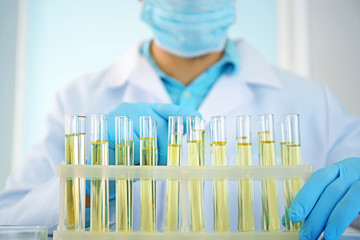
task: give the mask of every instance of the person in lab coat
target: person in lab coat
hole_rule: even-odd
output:
[[[43,139],[28,152],[22,168],[7,179],[5,190],[0,193],[0,224],[31,225],[44,225],[52,227],[58,225],[59,207],[59,181],[55,175],[56,166],[64,160],[64,114],[75,114],[88,115],[99,112],[109,113],[110,156],[113,156],[112,121],[115,115],[129,115],[135,122],[135,135],[138,135],[138,118],[142,115],[154,115],[159,123],[159,164],[166,164],[167,116],[174,115],[186,116],[200,113],[205,120],[215,115],[227,115],[228,165],[235,165],[235,116],[242,114],[248,114],[253,116],[252,132],[257,132],[255,120],[259,114],[270,112],[275,114],[276,121],[280,121],[288,113],[299,113],[301,117],[301,125],[303,161],[312,164],[315,170],[321,169],[313,175],[295,199],[290,211],[290,217],[295,221],[306,220],[300,234],[301,239],[315,239],[324,231],[325,238],[337,239],[359,213],[360,143],[360,119],[349,116],[331,90],[326,86],[269,65],[259,53],[244,39],[234,41],[227,39],[227,29],[235,20],[234,0],[144,0],[141,17],[152,29],[154,33],[153,39],[137,44],[111,66],[100,72],[82,77],[72,82],[56,95],[55,103],[47,118]],[[162,231],[164,224],[164,186],[160,186],[158,194],[158,228]],[[237,207],[237,196],[236,187],[229,187],[229,205]],[[213,225],[213,211],[205,211],[206,230],[211,232]],[[134,229],[139,229],[139,204],[134,202]],[[237,231],[237,211],[230,211],[231,231]],[[260,216],[260,193],[255,190],[255,215]],[[212,209],[211,201],[205,201],[205,209]],[[253,138],[253,149],[257,149],[257,141]],[[205,189],[205,194],[211,194],[211,187]],[[87,147],[90,143],[90,134],[87,134]],[[257,217],[256,224],[259,230],[260,217]],[[113,211],[110,212],[110,221],[114,220]]]

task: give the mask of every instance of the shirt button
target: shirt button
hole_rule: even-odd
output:
[[[185,98],[189,99],[191,97],[191,93],[189,91],[185,91],[185,92],[184,94]]]

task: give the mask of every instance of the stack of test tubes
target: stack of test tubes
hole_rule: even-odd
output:
[[[205,154],[206,140],[205,121],[198,116],[190,116],[186,118],[187,158],[187,167],[183,163],[183,151],[184,119],[179,116],[171,116],[168,120],[168,145],[167,166],[158,166],[157,125],[153,116],[140,116],[139,137],[140,166],[134,166],[134,121],[126,116],[116,116],[115,121],[115,166],[109,166],[109,143],[107,139],[107,120],[105,114],[91,114],[91,143],[90,166],[85,166],[85,116],[65,115],[65,165],[58,166],[62,178],[60,212],[60,225],[54,239],[62,239],[56,237],[61,231],[90,233],[99,232],[127,232],[136,233],[133,228],[134,181],[139,180],[140,206],[140,224],[139,231],[145,234],[159,233],[157,223],[157,207],[163,207],[165,212],[165,222],[164,233],[192,232],[197,233],[205,232],[207,221],[204,216],[204,200],[210,196],[204,196],[205,180],[212,179],[213,189],[213,233],[230,233],[229,179],[238,181],[238,219],[237,226],[238,232],[255,232],[255,227],[253,181],[257,179],[260,183],[261,205],[261,232],[281,232],[279,210],[277,175],[254,177],[250,174],[244,174],[239,177],[209,177],[211,168],[217,168],[223,171],[237,174],[233,170],[249,169],[253,174],[258,170],[265,173],[269,169],[276,169],[284,175],[283,180],[283,195],[285,215],[285,232],[298,232],[302,223],[294,223],[289,219],[288,210],[295,196],[302,186],[303,180],[311,174],[311,166],[302,167],[302,175],[288,176],[285,171],[301,167],[301,151],[299,114],[290,114],[285,116],[285,121],[278,123],[281,134],[281,166],[276,166],[274,123],[274,114],[262,114],[259,118],[258,145],[259,164],[254,166],[252,152],[251,117],[247,115],[239,115],[236,119],[236,166],[228,166],[226,126],[226,116],[213,116],[209,122],[211,166],[205,166],[206,152]],[[109,184],[112,180],[115,184],[115,227],[110,231],[109,213]],[[86,187],[85,180],[90,180],[90,225],[85,227]],[[157,206],[157,179],[166,182],[166,194],[161,206]],[[178,174],[171,175],[166,173],[166,169]],[[189,234],[189,239],[196,239],[196,235]],[[191,171],[200,175],[191,175]],[[77,171],[74,165],[79,165]]]

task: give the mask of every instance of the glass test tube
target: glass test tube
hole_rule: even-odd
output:
[[[140,179],[140,203],[141,207],[140,212],[140,230],[144,232],[156,232],[156,180],[152,179]],[[155,157],[155,131],[155,126],[154,120],[152,116],[141,116],[140,119],[140,166],[156,166],[157,164]]]
[[[290,199],[289,188],[290,180],[288,179],[284,179],[283,182],[283,195],[285,210],[285,215],[284,217],[285,221],[285,225],[286,231],[292,231],[292,226],[290,223],[289,215]],[[288,160],[288,155],[286,143],[286,132],[285,121],[280,121],[279,124],[281,136],[280,148],[281,154],[281,163],[284,167],[289,165]]]
[[[91,178],[91,188],[90,211],[90,231],[108,231],[109,227],[109,218],[108,220],[109,212],[108,206],[109,202],[108,179],[100,178]],[[107,135],[106,116],[103,114],[91,114],[91,165],[108,165],[108,146],[106,137]]]
[[[85,158],[86,132],[86,116],[79,116],[79,165],[85,165]],[[86,200],[86,180],[85,178],[83,179],[79,179],[79,186],[80,206],[80,229],[85,230],[85,220]]]
[[[286,163],[290,166],[293,166],[301,164],[301,151],[300,128],[300,122],[298,114],[288,114],[286,116],[285,129],[286,127],[285,135],[287,154],[288,154]],[[289,208],[294,198],[301,188],[303,184],[302,178],[296,177],[288,180],[288,186],[288,197],[287,195],[289,205],[287,207]],[[295,223],[289,220],[289,226],[286,226],[287,230],[294,231],[299,231],[302,225],[302,222]]]
[[[203,166],[203,161],[202,157],[203,153],[202,148],[202,133],[206,131],[201,126],[201,121],[199,116],[188,116],[187,119],[187,146],[188,162],[189,166]],[[190,213],[190,227],[191,231],[196,232],[204,232],[205,230],[203,206],[203,181],[200,179],[190,179],[189,182]]]
[[[253,180],[249,178],[239,180],[238,185],[238,230],[246,232],[253,231],[255,230],[254,223],[253,200]],[[237,121],[236,125],[237,129],[237,166],[248,166],[252,165],[252,152],[251,129],[251,117],[248,115],[241,115],[237,117]]]
[[[182,117],[178,116],[170,116],[168,123],[168,147],[167,162],[167,166],[180,166],[182,161],[182,150],[183,128],[183,121]],[[180,192],[180,180],[176,179],[167,179],[166,198],[166,207],[165,230],[167,232],[177,232],[179,229],[180,216],[179,212]]]
[[[130,160],[131,164],[129,165],[134,165],[134,125],[133,125],[134,123],[132,119],[129,119],[129,133],[130,149]]]
[[[66,229],[71,230],[75,230],[79,229],[80,225],[80,219],[79,184],[79,179],[74,177],[70,177],[66,181],[65,188],[65,192],[66,224]],[[79,164],[79,130],[78,125],[79,121],[77,115],[65,115],[65,163],[68,164],[75,165]]]
[[[262,231],[280,231],[280,226],[278,206],[278,198],[277,183],[276,178],[269,178],[262,180],[261,184],[262,212]],[[260,117],[259,148],[259,164],[262,166],[272,166],[276,164],[275,147],[274,124],[274,118],[273,114],[261,114]]]
[[[116,179],[116,231],[131,232],[132,230],[132,197],[133,191],[132,180],[124,178]],[[124,116],[116,116],[115,119],[115,165],[123,165],[128,166],[133,165],[131,161],[130,151],[131,147],[129,135],[129,130],[130,130],[128,117]]]
[[[154,127],[153,125],[154,137],[154,158],[157,165],[158,162],[158,148],[157,133],[157,123],[155,119],[153,122]]]
[[[201,119],[200,125],[201,141],[201,156],[200,154],[201,160],[201,165],[199,166],[205,166],[206,156],[206,133],[205,129],[206,123],[205,119]]]
[[[214,228],[215,232],[226,232],[230,231],[229,214],[229,208],[228,179],[215,179],[214,182]],[[227,166],[227,156],[226,133],[226,121],[225,116],[216,116],[211,118],[212,126],[211,140],[212,144],[211,149],[212,147],[211,154],[212,166]]]

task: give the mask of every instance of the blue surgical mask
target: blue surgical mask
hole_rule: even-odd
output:
[[[170,53],[180,57],[189,58],[196,57],[210,53],[222,51],[226,43],[226,34],[229,27],[235,20],[235,7],[234,0],[144,0],[141,17],[143,21],[150,25],[155,35],[155,43],[161,48]]]

